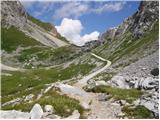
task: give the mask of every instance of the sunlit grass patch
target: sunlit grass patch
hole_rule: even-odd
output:
[[[113,98],[117,100],[122,100],[120,99],[125,100],[130,103],[131,103],[142,95],[143,93],[142,91],[135,89],[127,89],[115,88],[110,86],[106,86],[100,85],[102,86],[97,86],[91,89],[87,90],[88,91],[94,92],[97,93],[107,93],[111,94]]]
[[[125,106],[122,110],[126,115],[127,117],[131,119],[131,118],[134,119],[149,119],[154,118],[153,113],[143,106],[139,106],[141,105],[134,107]]]

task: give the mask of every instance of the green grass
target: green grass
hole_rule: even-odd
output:
[[[106,86],[100,85],[102,86],[97,86],[90,90],[86,90],[89,91],[91,91],[97,93],[107,93],[111,94],[114,99],[119,100],[125,100],[129,103],[131,103],[142,95],[143,93],[142,91],[135,89],[126,89],[116,88],[108,86]]]
[[[84,111],[82,107],[80,106],[79,101],[76,100],[63,95],[59,95],[58,93],[53,90],[51,90],[41,98],[38,100],[34,100],[33,102],[29,103],[24,102],[20,104],[16,105],[13,106],[9,105],[2,107],[2,110],[9,110],[13,109],[17,110],[21,110],[25,112],[29,112],[32,108],[34,104],[39,103],[43,108],[46,105],[50,105],[54,106],[54,108],[56,112],[55,114],[65,117],[69,116],[70,115],[71,115],[74,110],[78,110],[81,114],[82,115],[83,115],[83,111]]]
[[[1,89],[2,89],[1,93],[2,97],[6,95],[14,94],[20,91],[22,91],[28,88],[34,87],[39,85],[43,85],[48,83],[52,83],[58,81],[67,80],[65,79],[70,79],[79,75],[79,74],[84,75],[88,74],[95,66],[96,65],[83,64],[79,64],[75,65],[73,64],[68,67],[64,69],[62,68],[56,68],[47,70],[45,69],[37,69],[27,70],[23,72],[12,72],[12,76],[3,76],[1,77],[2,85]],[[21,85],[21,86],[18,85],[22,84]]]
[[[45,88],[47,86],[43,85],[38,85],[30,89],[26,89],[19,92],[17,92],[8,96],[4,96],[1,98],[1,102],[2,104],[17,98],[23,98],[21,97],[26,96],[32,93],[33,94],[36,96],[41,92],[41,90]]]
[[[24,34],[22,31],[18,30],[18,28],[11,26],[13,27],[7,28],[1,28],[1,45],[2,49],[8,52],[11,52],[17,49],[18,46],[26,47],[28,46],[43,45],[34,39]]]
[[[51,49],[52,48],[47,47],[39,46],[35,47],[32,47],[28,49],[23,50],[21,51],[19,56],[17,56],[17,59],[21,62],[27,61],[33,57],[34,55],[35,57],[37,53],[41,52],[45,52],[47,49],[47,51]]]
[[[19,56],[17,56],[17,58],[20,62],[24,62],[30,60],[33,56],[36,57],[36,61],[43,61],[47,60],[51,62],[49,63],[53,63],[60,64],[69,60],[71,60],[77,57],[80,53],[76,53],[76,50],[70,46],[64,46],[66,47],[54,48],[56,49],[51,48],[41,47],[34,47],[21,51]]]
[[[111,78],[117,73],[108,73],[104,72],[102,73],[101,73],[94,77],[95,80],[98,80],[103,79],[105,81],[111,80]]]
[[[153,113],[143,106],[138,106],[134,108],[133,107],[125,106],[125,108],[124,106],[122,110],[129,119],[153,119],[154,118]]]
[[[53,27],[51,23],[43,22],[38,19],[35,18],[29,15],[28,14],[28,19],[39,26],[48,31],[50,31]]]

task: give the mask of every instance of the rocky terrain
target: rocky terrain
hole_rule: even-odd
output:
[[[49,23],[45,23],[27,14],[25,10],[19,1],[3,1],[1,10],[2,14],[1,18],[2,24],[2,33],[1,68],[2,72],[1,76],[2,80],[1,101],[1,118],[6,118],[49,119],[77,119],[81,118],[94,119],[104,119],[108,118],[113,119],[135,119],[148,119],[159,118],[159,38],[159,22],[158,18],[159,12],[159,8],[158,1],[141,1],[138,10],[121,24],[119,26],[106,31],[99,36],[99,40],[86,43],[83,47],[79,47],[69,44],[56,30],[54,26]]]

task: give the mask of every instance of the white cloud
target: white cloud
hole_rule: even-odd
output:
[[[93,40],[97,40],[99,35],[99,32],[96,31],[89,34],[83,35],[85,36],[80,36],[81,30],[82,32],[83,27],[80,20],[75,20],[66,18],[65,17],[62,21],[60,26],[56,26],[57,31],[63,36],[67,38],[70,42],[79,46],[81,46],[85,44],[85,42],[91,41]]]
[[[96,9],[93,9],[94,12],[99,13],[105,12],[108,11],[116,12],[121,10],[124,6],[126,3],[127,2],[114,2],[112,3],[107,3]]]
[[[76,2],[66,2],[62,4],[61,5],[58,9],[54,12],[53,19],[60,19],[66,17],[71,18],[69,17],[76,18],[77,18],[85,14],[92,13],[99,13],[99,14],[103,12],[115,12],[119,11],[123,8],[126,3],[127,2],[122,1],[116,2],[95,2],[96,6],[91,6],[90,2],[80,2],[74,1]]]
[[[53,17],[54,19],[58,19],[66,17],[70,17],[71,16],[75,18],[76,18],[86,13],[87,10],[88,12],[89,6],[86,4],[82,4],[79,2],[67,2],[69,3],[64,3],[61,8],[57,9],[54,14]]]
[[[99,32],[95,31],[96,32],[93,32],[89,34],[87,34],[83,36],[83,40],[86,42],[93,40],[97,40],[99,35]]]

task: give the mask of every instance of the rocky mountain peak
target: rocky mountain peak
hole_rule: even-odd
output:
[[[27,22],[27,15],[25,10],[21,3],[18,1],[2,1],[1,4],[1,19],[2,27],[9,27],[13,25],[13,26],[20,27],[20,28],[24,27]]]

